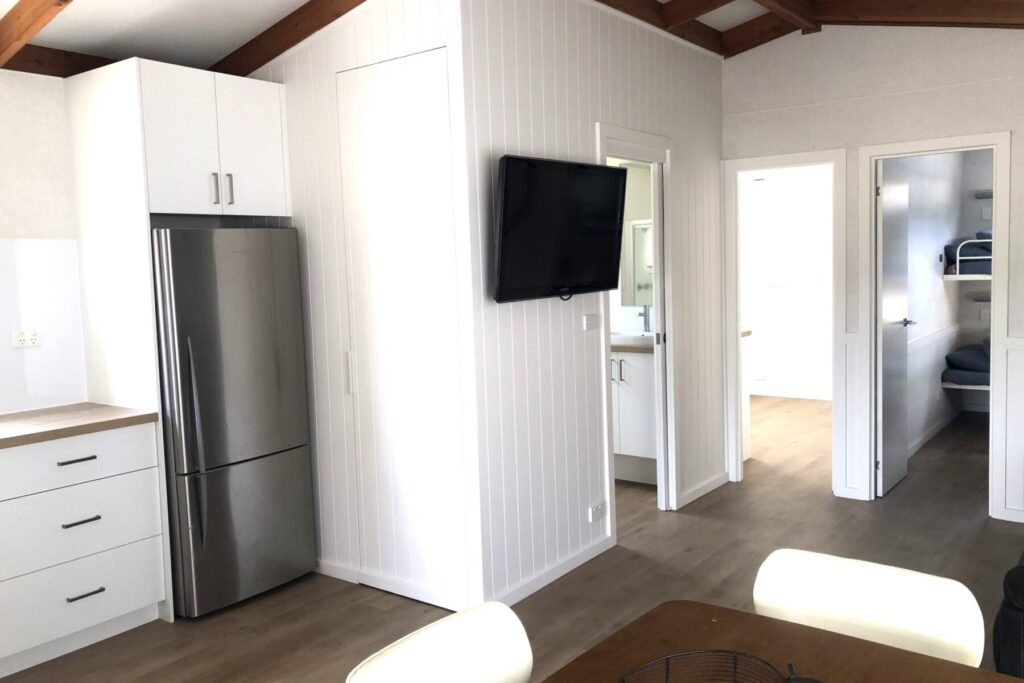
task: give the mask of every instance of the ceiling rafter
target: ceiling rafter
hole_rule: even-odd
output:
[[[754,0],[759,4],[773,14],[805,31],[814,31],[818,29],[819,25],[812,0]]]
[[[733,0],[669,0],[663,5],[662,13],[667,30],[682,26],[704,15],[730,3]]]
[[[798,30],[798,27],[776,15],[768,13],[722,32],[723,55],[728,58],[749,50]]]
[[[69,4],[72,0],[19,0],[0,20],[0,68],[9,61],[56,16]]]
[[[21,49],[4,65],[4,69],[64,78],[107,65],[116,61],[108,58],[28,44]]]
[[[972,0],[968,2],[956,0],[934,0],[926,2],[919,0],[815,0],[814,5],[815,16],[822,23],[850,23],[873,24],[1006,27],[1024,27],[1024,2],[1012,0]]]

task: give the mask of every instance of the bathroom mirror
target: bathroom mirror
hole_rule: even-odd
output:
[[[629,306],[653,306],[653,226],[650,219],[629,221],[624,232],[624,241],[628,242],[623,252],[621,280],[620,282],[622,305]]]

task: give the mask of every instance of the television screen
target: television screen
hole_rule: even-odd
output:
[[[614,289],[618,285],[626,176],[626,169],[512,156],[505,156],[500,159],[497,204],[495,301],[503,302]]]

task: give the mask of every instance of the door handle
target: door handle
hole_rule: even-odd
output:
[[[100,587],[91,591],[72,597],[67,597],[66,600],[67,603],[71,603],[96,595],[100,594],[106,591],[106,587],[101,586]]]
[[[611,373],[610,377],[612,382],[616,381],[615,374],[615,370],[616,360],[614,359],[610,359],[611,365]]]
[[[221,197],[220,188],[219,173],[213,171],[212,175],[214,188],[214,199],[213,204],[218,206],[221,202]]]
[[[69,523],[65,523],[61,525],[61,528],[66,530],[72,528],[93,522],[98,521],[102,519],[101,515],[97,514],[92,517]]]
[[[227,173],[226,177],[228,185],[228,204],[232,206],[235,202],[235,196],[233,178],[233,173]]]
[[[91,455],[87,456],[69,460],[63,461],[59,461],[56,463],[58,467],[66,466],[94,460],[95,460],[99,457],[96,455]]]
[[[618,362],[619,372],[619,381],[625,381],[624,378],[623,367],[624,361],[620,359]]]
[[[900,323],[902,326],[907,327],[914,325],[918,323],[915,321],[907,319],[909,318],[904,318]]]

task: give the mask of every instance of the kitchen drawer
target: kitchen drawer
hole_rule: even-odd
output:
[[[159,507],[158,470],[154,467],[143,470],[37,494],[0,502],[0,581],[160,534],[161,526]]]
[[[164,599],[161,542],[161,536],[157,536],[0,583],[0,658],[22,651],[159,602]]]
[[[143,424],[129,427],[71,437],[0,450],[0,501],[155,466],[157,462],[155,424]]]

